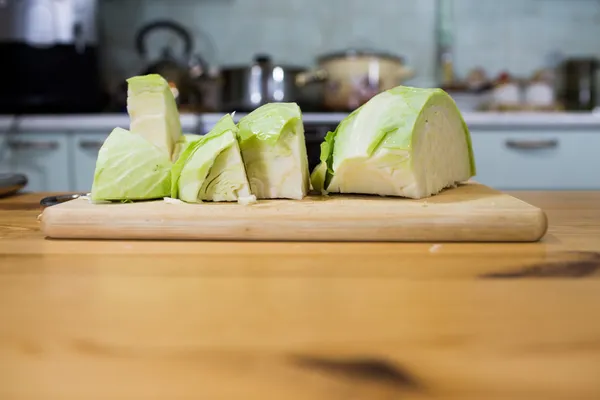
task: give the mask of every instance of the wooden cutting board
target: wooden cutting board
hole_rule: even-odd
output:
[[[547,232],[546,214],[540,209],[513,197],[477,183],[468,183],[426,199],[418,200],[372,196],[310,196],[300,201],[290,200],[262,200],[255,204],[246,206],[233,203],[172,204],[161,201],[118,204],[91,204],[87,199],[78,199],[46,208],[42,216],[42,229],[45,235],[52,238],[122,239],[232,240],[317,241],[422,241],[431,242],[456,241],[537,241]]]

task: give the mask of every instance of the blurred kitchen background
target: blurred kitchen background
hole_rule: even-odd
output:
[[[303,109],[310,166],[317,164],[321,140],[349,112],[379,92],[399,84],[423,87],[442,87],[454,97],[471,131],[478,170],[476,180],[499,189],[600,189],[600,113],[598,109],[600,42],[600,0],[90,0],[0,0],[0,153],[0,188],[26,183],[25,191],[90,191],[98,149],[115,125],[128,128],[125,79],[136,74],[159,73],[170,82],[181,111],[184,132],[205,134],[224,113],[236,111],[236,119],[267,101],[297,101]]]

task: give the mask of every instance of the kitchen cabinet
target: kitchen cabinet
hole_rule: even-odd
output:
[[[600,190],[600,158],[597,154],[600,150],[600,131],[592,129],[566,130],[543,130],[533,129],[516,131],[506,130],[489,130],[483,131],[472,129],[471,133],[477,168],[476,181],[501,190]]]
[[[600,116],[586,115],[559,115],[529,116],[523,115],[471,113],[465,116],[470,127],[478,172],[475,180],[501,190],[576,190],[581,189],[600,190],[600,156]],[[0,172],[24,173],[29,179],[26,191],[87,192],[91,189],[98,151],[114,126],[127,126],[128,119],[126,115],[105,116],[31,117],[23,118],[18,125],[18,131],[9,133],[10,122],[0,120]],[[318,163],[321,143],[326,132],[334,129],[345,114],[314,114],[308,113],[303,116],[305,123],[305,133],[311,169]],[[207,133],[222,115],[211,115],[199,117],[187,115],[182,118],[184,132]],[[239,120],[243,114],[236,114],[234,119]]]
[[[114,127],[118,126],[128,128],[130,119],[126,113],[106,115],[55,115],[23,116],[18,118],[18,123],[13,124],[14,119],[9,117],[0,117],[0,173],[21,173],[26,175],[29,181],[24,191],[69,192],[87,192],[91,189],[98,151]],[[181,114],[182,131],[195,133],[198,128],[198,116],[191,114]]]
[[[8,142],[9,135],[4,134],[0,136],[0,173],[10,173],[9,153]]]
[[[88,192],[91,190],[98,152],[106,138],[108,137],[108,133],[101,133],[90,132],[86,133],[73,133],[70,138],[73,150],[72,152],[74,165],[75,167],[72,171],[74,185],[72,190],[78,192]]]
[[[70,173],[70,155],[68,135],[64,133],[18,133],[2,135],[2,152],[0,166],[0,172],[20,173],[27,176],[28,184],[24,190],[32,192],[47,191],[67,191],[71,188]]]

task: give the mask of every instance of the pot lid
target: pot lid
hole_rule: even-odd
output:
[[[383,58],[402,63],[404,62],[404,58],[400,56],[390,53],[367,48],[349,48],[343,50],[327,53],[318,57],[318,62],[322,62],[337,58],[356,57],[364,56],[373,57]]]

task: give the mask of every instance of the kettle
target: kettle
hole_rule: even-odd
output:
[[[136,36],[136,48],[139,55],[147,58],[146,40],[148,35],[153,31],[166,29],[176,33],[184,43],[184,53],[182,57],[176,57],[170,47],[165,47],[160,58],[147,66],[141,74],[157,74],[162,76],[169,84],[179,106],[194,109],[202,104],[202,92],[199,81],[207,69],[207,64],[200,56],[192,54],[194,45],[192,37],[186,29],[178,23],[167,20],[159,20],[148,24],[141,28]]]

